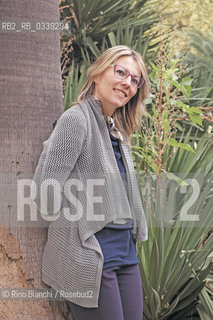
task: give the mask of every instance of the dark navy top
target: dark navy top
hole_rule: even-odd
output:
[[[139,262],[136,252],[135,243],[132,236],[131,231],[133,224],[133,220],[129,219],[127,223],[123,224],[119,224],[111,223],[107,224],[104,228],[97,232],[95,235],[101,247],[104,258],[104,262],[103,269],[110,267],[118,266],[135,264]],[[118,139],[110,134],[110,136],[115,156],[120,173],[125,186],[126,188],[127,181],[126,176],[126,172],[121,153],[119,145]]]

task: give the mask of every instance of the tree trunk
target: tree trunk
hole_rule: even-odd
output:
[[[1,90],[0,107],[0,128],[1,132],[0,147],[0,225],[0,288],[25,288],[46,288],[45,284],[41,280],[41,257],[47,234],[47,229],[42,225],[19,223],[17,219],[17,194],[18,190],[17,183],[24,178],[31,179],[43,147],[42,142],[47,139],[53,129],[53,124],[63,111],[63,102],[60,66],[60,32],[55,30],[47,31],[48,25],[41,22],[52,22],[52,28],[57,30],[59,19],[59,10],[57,0],[24,0],[15,1],[1,0],[0,5],[0,41],[1,45],[0,54],[1,65],[0,70],[0,86]],[[5,293],[0,289],[0,319],[23,320],[60,319],[70,319],[66,314],[66,304],[40,299],[35,300],[23,298],[16,299],[11,296],[5,299]]]

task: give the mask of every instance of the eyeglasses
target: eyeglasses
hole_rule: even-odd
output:
[[[131,84],[134,88],[138,88],[142,87],[145,83],[145,80],[141,77],[136,75],[132,75],[127,69],[119,65],[115,64],[113,65],[114,71],[114,75],[121,80],[123,80],[127,79],[130,75],[131,79]]]

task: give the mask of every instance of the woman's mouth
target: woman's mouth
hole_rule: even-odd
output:
[[[123,91],[118,89],[114,89],[119,95],[123,97],[127,97],[127,94]]]

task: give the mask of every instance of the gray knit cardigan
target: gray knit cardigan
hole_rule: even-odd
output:
[[[47,243],[44,248],[42,263],[42,280],[56,290],[58,297],[65,298],[83,307],[98,307],[98,300],[103,264],[103,255],[99,244],[94,234],[107,224],[118,219],[133,219],[132,235],[135,240],[145,241],[147,237],[147,226],[142,206],[129,147],[124,143],[120,143],[121,151],[127,173],[128,194],[125,190],[116,161],[104,115],[100,104],[91,96],[85,101],[74,106],[63,113],[49,139],[44,142],[44,148],[39,160],[33,179],[37,185],[38,195],[35,200],[40,212],[45,213],[41,203],[45,193],[45,181],[56,181],[60,186],[58,194],[53,192],[54,183],[48,189],[48,202],[46,208],[48,215],[53,209],[55,220],[49,224]],[[57,209],[52,206],[55,200]]]

